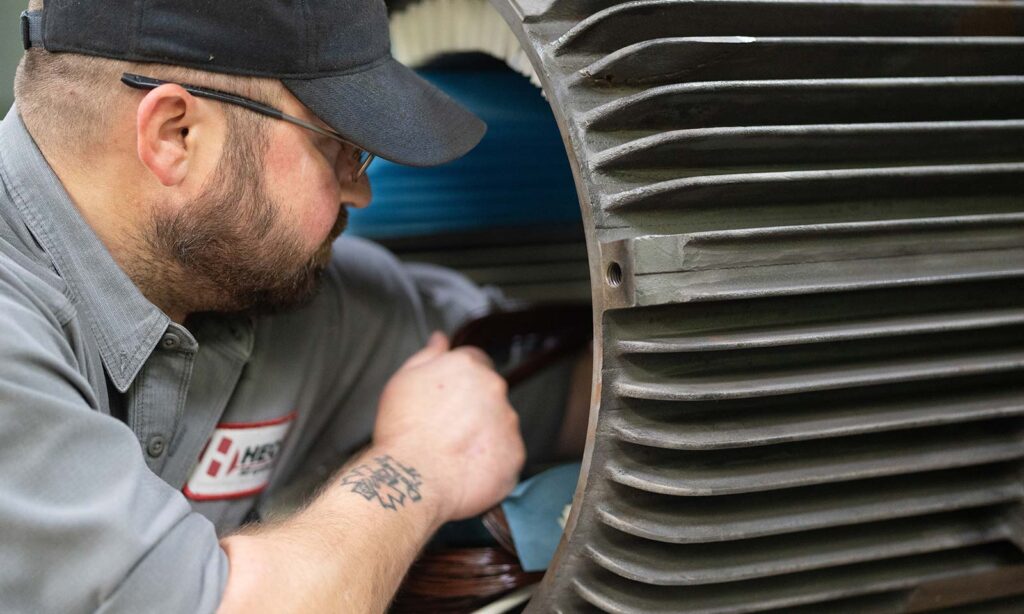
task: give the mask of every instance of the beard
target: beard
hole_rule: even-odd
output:
[[[279,213],[262,180],[262,149],[251,134],[247,139],[244,131],[232,130],[223,156],[214,174],[215,184],[171,215],[155,213],[146,238],[150,252],[163,270],[160,286],[186,290],[164,299],[185,307],[188,312],[214,311],[255,315],[280,312],[304,306],[315,296],[324,270],[329,262],[333,242],[345,229],[348,217],[346,208],[341,206],[336,222],[327,237],[311,255]]]

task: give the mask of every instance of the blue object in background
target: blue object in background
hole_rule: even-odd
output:
[[[542,571],[547,569],[560,541],[563,531],[560,520],[566,507],[571,504],[581,468],[581,463],[570,463],[547,470],[519,484],[503,502],[502,507],[510,528],[514,544],[524,571]]]
[[[479,145],[464,157],[446,165],[432,168],[414,168],[397,165],[384,160],[375,161],[368,172],[375,195],[369,209],[350,211],[349,232],[354,235],[377,239],[456,233],[511,227],[579,224],[579,206],[570,168],[561,137],[547,101],[529,80],[510,69],[452,70],[420,70],[421,75],[478,115],[488,123],[488,131]]]

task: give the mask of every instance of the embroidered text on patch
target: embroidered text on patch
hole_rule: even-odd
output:
[[[185,495],[194,500],[228,499],[254,495],[265,489],[291,422],[295,417],[294,413],[279,419],[253,423],[225,423],[218,426],[206,447],[199,462],[184,489]]]

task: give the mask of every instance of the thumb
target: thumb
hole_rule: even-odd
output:
[[[439,331],[435,331],[429,338],[426,345],[420,350],[408,358],[403,365],[402,369],[410,368],[418,366],[448,351],[449,347],[449,342],[446,336]]]

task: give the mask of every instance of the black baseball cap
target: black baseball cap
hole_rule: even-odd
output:
[[[479,142],[487,128],[484,122],[391,56],[387,9],[381,0],[46,0],[43,10],[22,13],[22,30],[25,47],[38,46],[50,52],[70,52],[131,61],[165,63],[230,74],[278,79],[322,121],[362,149],[394,162],[414,166],[434,166],[462,156]]]

